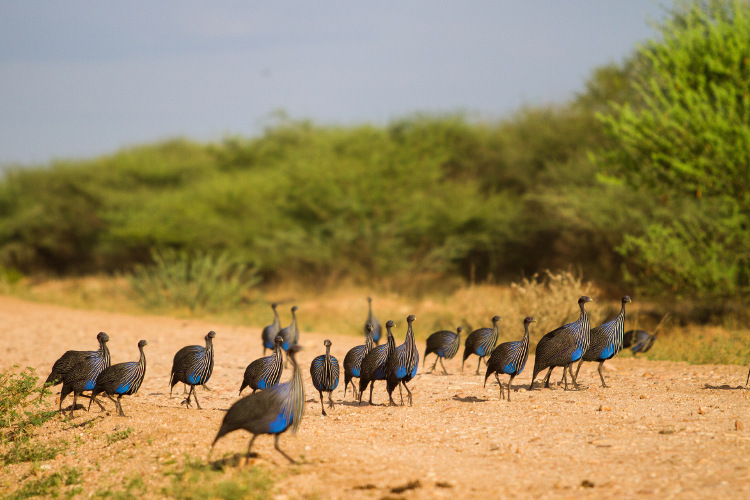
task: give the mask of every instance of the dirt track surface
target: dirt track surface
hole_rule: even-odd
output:
[[[281,498],[454,498],[712,498],[750,498],[750,391],[743,388],[747,369],[739,366],[691,365],[620,357],[605,374],[611,387],[601,389],[595,363],[583,365],[580,378],[586,389],[566,392],[561,388],[527,391],[533,365],[533,355],[513,385],[512,402],[502,401],[493,376],[483,389],[484,374],[474,375],[478,358],[470,357],[463,375],[459,374],[460,355],[445,364],[452,375],[426,374],[420,358],[420,373],[410,385],[414,393],[413,407],[353,405],[350,390],[343,401],[343,379],[333,396],[337,406],[323,418],[318,396],[309,379],[309,362],[323,351],[323,335],[302,331],[300,357],[308,402],[298,435],[283,434],[279,446],[302,463],[294,467],[273,449],[273,437],[260,435],[253,448],[259,455],[244,466],[267,468],[276,482],[273,494]],[[198,321],[75,310],[0,297],[0,317],[5,339],[0,369],[15,364],[35,367],[40,378],[46,377],[54,361],[67,349],[96,349],[96,333],[107,331],[113,363],[138,359],[137,340],[146,339],[147,373],[138,395],[123,398],[123,407],[129,418],[114,417],[113,405],[107,400],[108,413],[78,411],[72,421],[56,417],[40,430],[39,439],[69,441],[68,450],[42,466],[47,472],[75,466],[82,471],[84,497],[106,484],[114,489],[136,475],[145,481],[147,497],[161,498],[168,466],[188,454],[204,460],[226,409],[235,401],[246,365],[261,355],[260,330]],[[199,344],[208,330],[215,330],[215,369],[208,385],[213,391],[198,391],[203,410],[181,408],[182,397],[169,398],[168,380],[174,353],[184,345]],[[250,435],[238,430],[218,442],[212,459],[245,453]],[[11,492],[29,472],[29,463],[6,466],[0,473],[0,491]],[[342,364],[346,351],[364,340],[358,334],[332,336],[332,353]],[[134,430],[128,438],[108,446],[103,437],[127,426]],[[374,388],[374,403],[388,402],[383,381]],[[406,321],[395,319],[397,344],[403,342]],[[55,395],[48,397],[49,407],[56,407]],[[289,379],[290,371],[283,372],[282,381]]]

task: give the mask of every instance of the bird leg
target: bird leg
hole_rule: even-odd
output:
[[[205,384],[201,384],[202,387],[207,391],[212,392],[212,389],[211,389],[206,385]]]
[[[441,366],[443,370],[445,375],[448,375],[448,373],[444,366],[442,359],[442,358],[443,357],[439,358]]]
[[[334,409],[335,407],[332,397],[332,391],[329,391],[329,409]]]
[[[280,448],[278,444],[280,435],[276,433],[275,438],[275,442],[274,446],[277,451],[279,452],[293,464],[297,464],[298,463],[294,460],[282,450]]]
[[[70,415],[71,419],[73,416],[77,401],[77,397],[78,395],[76,391],[73,392],[74,395],[73,404],[71,408]]]
[[[402,383],[404,387],[407,391],[407,398],[410,406],[413,406],[412,401],[412,394],[408,387],[404,381],[400,382]]]
[[[83,395],[83,394],[80,396],[85,397],[86,397],[93,400],[93,402],[96,402],[98,406],[99,406],[101,411],[105,410],[105,408],[99,400],[94,397],[87,395]]]
[[[198,401],[197,396],[197,391],[195,388],[195,386],[191,386],[191,392],[194,400],[199,410],[202,409]]]
[[[246,458],[250,458],[252,455],[251,449],[255,439],[256,439],[257,435],[255,434],[254,434],[249,443],[248,449],[247,451]],[[279,436],[277,435],[276,435],[277,437]]]
[[[505,399],[505,394],[503,389],[503,385],[501,381],[497,372],[494,373],[494,374],[499,386],[500,392],[500,399]]]
[[[598,371],[602,382],[602,387],[607,387],[606,382],[605,384],[604,378],[602,372],[602,368],[604,361],[603,361],[599,363]]]
[[[509,403],[511,399],[510,395],[511,393],[511,385],[515,375],[511,375],[508,384],[508,388],[507,399]]]
[[[403,396],[401,386],[402,382],[401,381],[398,385],[400,397],[401,399],[401,406],[404,406]]]
[[[475,374],[479,374],[479,370],[481,366],[482,357],[480,355],[478,362],[478,364],[477,369]]]
[[[542,387],[545,388],[549,388],[549,380],[554,367],[551,366],[548,371],[542,382]]]
[[[574,363],[572,363],[568,365],[568,370],[570,374],[572,382],[573,382],[576,387],[577,388],[578,388],[577,381],[577,375],[576,373],[575,377],[572,371],[572,364]]]
[[[567,369],[566,371],[567,365],[564,365],[563,368],[563,372],[564,390],[566,391],[568,390],[567,385]]]
[[[439,356],[437,356],[435,362],[431,368],[429,372],[430,373],[432,373],[436,368],[436,366],[439,360],[441,360],[441,357]]]
[[[372,405],[373,405],[372,399],[372,395],[374,386],[374,381],[373,381],[371,382],[370,383],[370,387],[369,400],[369,404]]]
[[[584,361],[582,357],[578,365],[575,375],[575,379],[577,380],[577,377],[579,373],[581,366]]]
[[[322,415],[326,416],[327,415],[325,411],[323,400],[323,398],[322,391],[319,391],[321,405],[322,411]]]
[[[122,395],[118,395],[118,397],[116,401],[116,405],[118,409],[119,410],[118,415],[122,417],[126,417],[126,416],[123,411],[122,407],[121,402]]]

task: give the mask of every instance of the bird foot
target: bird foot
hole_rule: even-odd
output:
[[[185,399],[179,404],[182,405],[186,405],[186,408],[190,408],[191,406],[190,400],[189,399]]]

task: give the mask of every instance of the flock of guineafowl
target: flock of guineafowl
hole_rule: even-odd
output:
[[[275,448],[289,460],[295,461],[278,447],[279,435],[290,429],[295,433],[303,416],[305,400],[302,372],[295,356],[300,347],[295,305],[291,308],[292,320],[288,327],[282,329],[277,304],[273,303],[274,321],[262,331],[263,356],[247,365],[239,391],[240,396],[246,387],[253,392],[237,400],[226,413],[211,448],[223,435],[242,428],[253,434],[246,453],[250,456],[253,443],[258,434],[272,434],[275,438]],[[603,362],[614,357],[624,348],[630,347],[634,353],[645,352],[653,345],[657,331],[651,335],[641,329],[624,332],[625,306],[632,299],[624,295],[619,315],[601,325],[591,328],[585,306],[593,300],[583,295],[578,301],[580,312],[579,318],[544,335],[537,344],[530,391],[539,373],[548,369],[541,383],[548,388],[553,368],[562,367],[564,388],[568,390],[568,373],[574,388],[578,389],[577,376],[583,361],[598,362],[602,387],[607,386],[601,370]],[[368,298],[368,316],[364,326],[365,343],[349,350],[344,359],[344,398],[351,383],[353,397],[360,402],[369,385],[370,405],[375,381],[385,380],[390,405],[396,405],[392,394],[398,386],[401,406],[404,402],[402,387],[406,391],[408,403],[412,405],[412,394],[407,384],[417,375],[419,359],[412,323],[416,320],[412,314],[407,317],[407,330],[404,342],[396,347],[393,331],[395,324],[391,319],[385,323],[385,343],[380,345],[383,336],[381,325],[372,313],[372,300]],[[79,396],[89,397],[88,409],[94,401],[104,410],[97,396],[103,394],[113,401],[118,415],[125,416],[120,398],[137,392],[144,378],[146,369],[145,340],[138,341],[140,360],[111,365],[107,333],[97,334],[99,349],[95,351],[66,351],[54,364],[45,385],[62,384],[59,410],[63,413],[63,400],[73,392],[72,416]],[[462,367],[471,354],[478,356],[477,375],[484,359],[486,366],[484,385],[493,373],[499,385],[501,398],[510,401],[512,380],[523,371],[529,355],[529,327],[536,319],[527,316],[524,321],[524,334],[521,340],[497,344],[499,316],[494,316],[491,327],[475,329],[465,338]],[[213,371],[213,340],[217,334],[211,330],[205,337],[205,346],[193,345],[184,347],[175,354],[170,376],[170,396],[176,383],[184,383],[188,395],[182,403],[190,408],[192,399],[200,410],[195,386],[205,386]],[[328,408],[334,408],[332,393],[339,385],[340,367],[338,360],[330,354],[331,340],[324,340],[325,353],[314,358],[310,367],[311,380],[320,397],[322,412],[326,416],[323,392],[328,393]],[[458,327],[456,332],[442,329],[427,338],[423,364],[428,354],[436,354],[436,359],[428,373],[432,373],[440,362],[442,370],[447,374],[442,360],[454,358],[460,347],[462,328]],[[280,383],[283,368],[290,361],[294,372],[289,382]],[[507,392],[499,376],[508,375]],[[578,366],[574,374],[573,366],[577,361]]]

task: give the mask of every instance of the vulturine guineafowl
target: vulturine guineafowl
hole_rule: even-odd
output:
[[[334,409],[334,404],[332,397],[332,392],[338,386],[340,373],[339,363],[336,358],[330,355],[330,348],[332,344],[330,340],[326,339],[323,344],[326,348],[326,354],[317,356],[311,363],[310,368],[311,379],[315,389],[319,391],[322,411],[322,415],[326,415],[323,399],[323,392],[328,392],[329,400],[329,409]]]
[[[581,358],[578,365],[575,375],[576,382],[583,361],[592,361],[599,362],[598,371],[602,383],[602,387],[607,387],[602,372],[602,367],[604,362],[615,357],[622,350],[625,318],[625,304],[632,301],[628,295],[622,297],[621,309],[619,313],[615,318],[596,327],[590,329],[590,340],[588,348]]]
[[[544,335],[538,343],[536,348],[534,369],[529,390],[533,388],[534,379],[544,368],[550,368],[543,380],[543,387],[549,387],[549,380],[553,369],[558,366],[562,366],[564,370],[563,377],[565,384],[565,390],[567,390],[567,375],[566,370],[570,372],[571,377],[574,387],[578,387],[570,367],[574,362],[579,360],[587,349],[589,344],[590,328],[588,315],[585,310],[585,304],[593,300],[587,296],[582,296],[578,301],[580,312],[579,318],[575,321],[564,325]]]
[[[105,332],[98,332],[97,339],[100,348],[96,351],[82,351],[70,350],[65,352],[53,365],[51,372],[45,381],[45,385],[52,386],[62,383],[64,375],[73,368],[80,361],[87,358],[99,358],[103,360],[105,367],[110,365],[110,354],[107,345],[109,338]]]
[[[463,328],[458,326],[456,332],[445,330],[435,332],[427,338],[423,362],[425,362],[427,354],[435,353],[436,357],[435,362],[428,373],[433,373],[439,360],[445,375],[449,374],[443,364],[443,359],[451,359],[456,355],[460,345],[460,338]]]
[[[103,392],[114,402],[119,416],[126,416],[122,409],[121,400],[122,396],[135,394],[141,386],[145,375],[146,367],[146,360],[143,348],[147,345],[147,340],[140,340],[138,346],[140,353],[139,361],[135,362],[125,362],[109,366],[102,371],[97,378],[95,386],[92,392],[92,400],[98,394]],[[112,398],[113,395],[117,395],[117,400]]]
[[[371,324],[373,328],[372,333],[373,341],[377,346],[382,336],[382,328],[377,318],[373,315],[372,306],[372,298],[367,296],[368,306],[368,316],[364,328],[365,336],[367,336],[367,329],[366,325]]]
[[[498,322],[502,319],[498,316],[492,317],[492,328],[481,328],[473,331],[466,337],[461,370],[462,371],[466,360],[470,355],[475,354],[479,356],[479,359],[476,374],[479,374],[479,369],[481,365],[482,358],[487,357],[490,355],[496,344],[499,335]]]
[[[365,344],[354,347],[348,351],[344,359],[344,369],[345,387],[344,398],[348,385],[351,383],[353,390],[353,397],[357,399],[357,388],[352,379],[360,377],[361,364],[365,356],[374,348],[373,333],[374,328],[370,322],[365,325],[366,337]]]
[[[638,329],[625,332],[623,336],[623,349],[630,348],[634,356],[638,354],[642,354],[651,349],[658,335],[659,331],[669,318],[670,314],[666,313],[654,329],[653,334],[649,334],[647,331]]]
[[[419,354],[416,346],[412,324],[416,320],[414,315],[407,316],[407,331],[404,343],[397,347],[394,354],[390,358],[386,368],[386,385],[389,398],[389,405],[395,405],[392,395],[394,389],[398,386],[401,398],[401,405],[404,405],[401,389],[401,384],[406,390],[410,407],[412,404],[412,394],[406,384],[417,375]]]
[[[531,323],[537,321],[532,317],[526,317],[524,321],[524,337],[519,341],[506,342],[498,345],[493,351],[488,361],[484,384],[486,387],[486,381],[493,372],[499,385],[501,398],[505,400],[505,395],[502,382],[500,381],[499,374],[507,374],[511,377],[508,382],[507,399],[510,402],[511,385],[514,378],[522,372],[528,359],[529,351],[529,340],[530,336],[529,329]]]
[[[210,454],[218,440],[226,434],[240,429],[244,429],[253,434],[248,447],[247,456],[251,457],[251,448],[256,437],[261,434],[273,434],[275,438],[274,445],[277,450],[292,463],[296,463],[292,458],[279,448],[279,435],[291,428],[295,434],[304,415],[305,402],[304,386],[300,368],[295,358],[295,354],[299,350],[298,346],[292,345],[287,352],[293,366],[293,374],[291,380],[263,391],[246,396],[240,399],[231,406],[225,415],[219,430],[211,446]]]
[[[283,339],[281,335],[277,335],[275,339],[275,346],[272,355],[256,359],[247,366],[243,377],[243,381],[239,390],[239,395],[244,388],[249,386],[254,393],[258,390],[264,390],[272,387],[278,384],[282,375],[283,367],[282,359],[283,357]]]
[[[70,413],[71,417],[77,405],[77,399],[85,391],[92,391],[95,386],[97,377],[106,367],[110,366],[110,359],[109,352],[106,345],[109,339],[106,333],[100,332],[97,337],[100,343],[100,349],[97,351],[83,351],[84,355],[80,356],[71,356],[68,360],[77,360],[73,365],[66,369],[62,377],[62,386],[60,397],[59,411],[62,413],[62,403],[66,396],[73,391],[73,402]],[[89,397],[97,403],[103,411],[104,407],[99,401],[90,396]]]
[[[279,315],[277,311],[278,303],[273,302],[271,306],[274,315],[274,319],[272,323],[264,328],[262,332],[263,355],[266,356],[266,350],[273,350],[275,345],[275,339],[281,329],[281,324]]]
[[[191,396],[193,397],[198,409],[201,409],[195,388],[196,385],[205,385],[211,377],[214,364],[214,359],[213,346],[212,342],[216,335],[215,331],[209,331],[204,338],[206,343],[205,347],[198,345],[185,346],[176,353],[173,359],[173,363],[170,375],[170,397],[173,388],[178,382],[182,382],[190,386],[187,398],[180,403],[189,408]]]
[[[386,368],[388,362],[391,356],[395,354],[396,347],[391,329],[396,325],[391,319],[386,322],[387,337],[387,341],[385,345],[378,346],[373,349],[366,355],[361,364],[359,384],[359,394],[358,401],[361,402],[363,391],[370,385],[369,405],[372,404],[372,396],[374,381],[379,380],[385,380],[387,375]]]
[[[296,315],[298,308],[295,304],[291,309],[292,321],[290,325],[280,330],[279,335],[283,337],[282,349],[287,352],[293,345],[297,345],[299,337],[299,333]],[[287,366],[288,356],[285,362],[285,367]]]

